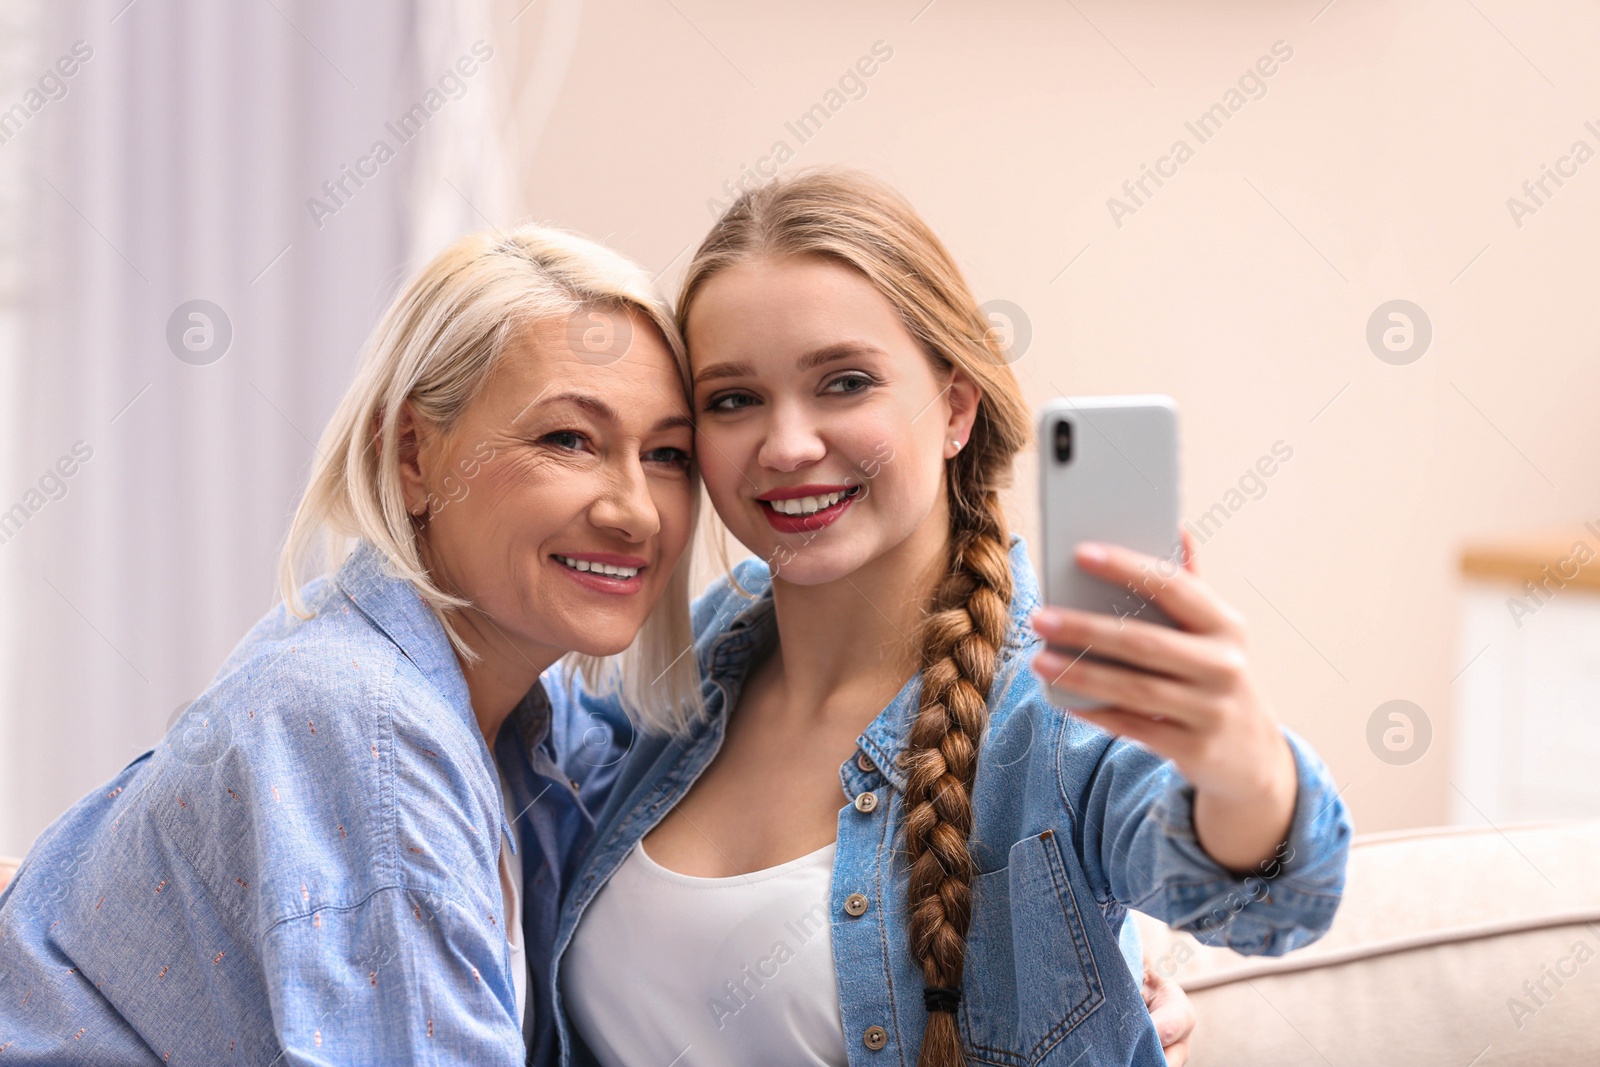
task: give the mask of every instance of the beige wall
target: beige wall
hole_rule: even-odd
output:
[[[903,189],[953,248],[980,297],[1013,300],[1032,319],[1033,345],[1016,367],[1033,403],[1061,393],[1170,392],[1183,410],[1184,514],[1198,517],[1279,439],[1294,456],[1202,547],[1201,570],[1252,621],[1256,665],[1278,712],[1326,755],[1364,831],[1446,820],[1459,587],[1453,563],[1462,540],[1600,514],[1594,291],[1600,160],[1591,161],[1518,227],[1505,202],[1580,139],[1600,151],[1596,65],[1600,15],[1582,5],[1345,0],[1277,4],[934,1],[769,5],[702,0],[574,5],[545,0],[509,21],[526,0],[507,0],[501,39],[525,81],[516,121],[525,211],[606,240],[657,270],[670,288],[712,218],[706,202],[782,139],[795,153],[785,169],[840,161],[874,170]],[[1420,704],[1436,728],[1431,750],[1411,766],[1386,766],[1366,748],[1367,717],[1393,697]],[[1380,362],[1364,340],[1368,316],[1395,297],[1419,303],[1434,324],[1431,349],[1409,366]],[[1294,53],[1205,144],[1184,128],[1281,40]],[[894,53],[807,143],[786,128],[880,40]],[[1106,201],[1183,137],[1195,153],[1118,227]],[[1020,471],[1014,514],[1025,530],[1034,524],[1031,465]]]

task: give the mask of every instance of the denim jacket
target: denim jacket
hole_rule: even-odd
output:
[[[1118,935],[1128,907],[1152,914],[1206,942],[1250,954],[1277,955],[1311,942],[1328,929],[1341,896],[1352,825],[1327,770],[1306,744],[1286,729],[1300,779],[1291,830],[1276,858],[1249,876],[1235,876],[1211,860],[1196,841],[1192,820],[1193,790],[1169,763],[1131,742],[1113,738],[1051,704],[1028,662],[1040,643],[1027,621],[1039,602],[1038,583],[1020,538],[1009,552],[1014,581],[1009,630],[988,702],[989,719],[974,786],[976,879],[958,1020],[972,1062],[1003,1067],[1165,1063],[1137,982],[1119,954]],[[907,873],[900,849],[904,777],[898,762],[918,706],[920,680],[915,676],[858,737],[858,751],[840,766],[841,802],[830,902],[832,944],[849,1063],[854,1067],[913,1066],[926,1022],[922,976],[908,945]],[[767,567],[751,559],[734,572],[739,584],[757,596],[746,600],[724,579],[694,606],[694,625],[708,715],[681,737],[638,734],[597,823],[596,834],[561,907],[550,986],[556,998],[563,1064],[593,1062],[561,1008],[560,963],[587,906],[640,840],[676,805],[714,757],[757,652],[775,635]],[[557,705],[574,702],[598,718],[615,719],[617,702],[551,687]],[[861,793],[874,793],[877,803],[853,804]]]
[[[555,1036],[544,979],[567,865],[594,827],[584,804],[597,802],[616,768],[581,756],[588,723],[555,716],[537,685],[499,732],[495,746],[518,812],[505,812],[496,769],[472,711],[464,677],[441,625],[408,583],[388,574],[378,551],[363,544],[335,577],[307,586],[308,621],[278,609],[259,622],[161,744],[69,810],[41,835],[0,900],[0,1064],[152,1064],[545,1064],[554,1059]],[[527,1049],[519,1028],[497,859],[504,834],[521,850],[533,1036]]]

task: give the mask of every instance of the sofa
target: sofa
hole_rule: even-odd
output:
[[[1600,825],[1599,821],[1461,829],[1442,828],[1356,836],[1353,844],[1346,894],[1333,926],[1320,941],[1282,958],[1243,957],[1225,949],[1209,947],[1136,913],[1148,960],[1188,991],[1199,1018],[1190,1067],[1548,1067],[1600,1064]],[[17,863],[0,859],[0,889]]]
[[[1136,916],[1149,960],[1188,992],[1198,1016],[1191,1067],[1375,1067],[1526,1067],[1600,1065],[1600,827],[1600,821],[1416,830],[1355,837],[1345,896],[1330,931],[1320,941],[1281,958],[1247,957],[1201,944],[1143,916]]]

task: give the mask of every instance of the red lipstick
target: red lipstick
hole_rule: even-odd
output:
[[[777,488],[761,494],[756,498],[760,503],[763,514],[774,529],[783,533],[816,532],[836,522],[860,495],[860,487],[843,484],[806,484],[797,486]],[[787,514],[776,509],[773,502],[790,501],[811,497],[826,497],[835,494],[843,494],[842,498],[828,506],[806,514]]]

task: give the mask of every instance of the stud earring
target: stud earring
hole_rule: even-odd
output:
[[[951,441],[951,443],[954,448],[958,453],[963,446],[963,442],[957,439]]]

